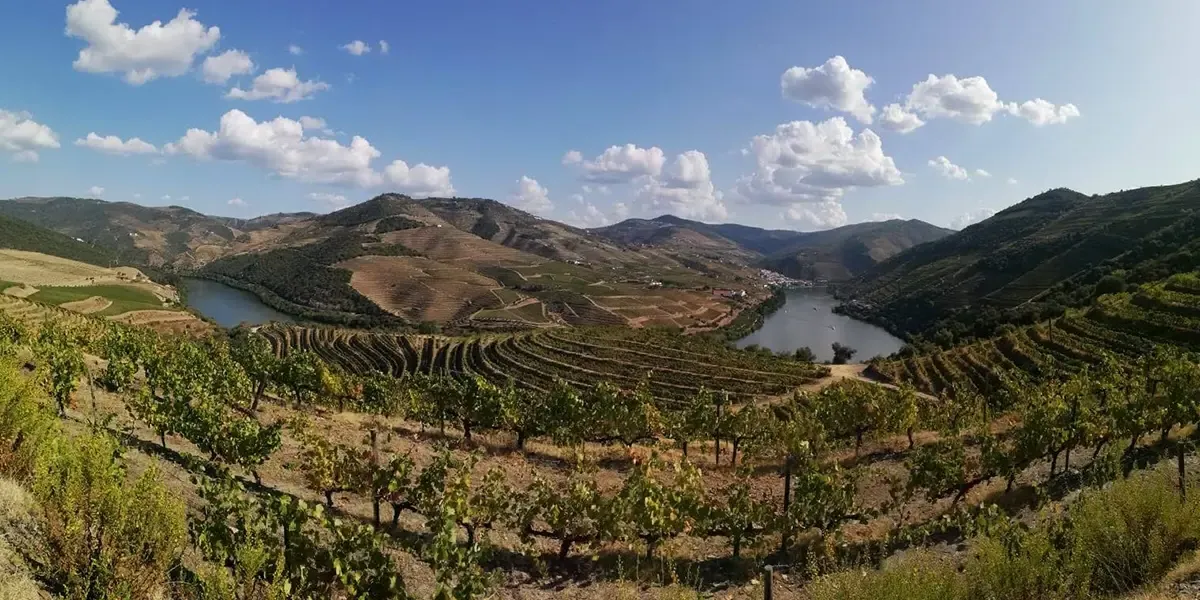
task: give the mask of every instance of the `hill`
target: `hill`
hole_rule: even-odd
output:
[[[707,329],[733,320],[739,312],[769,297],[752,268],[726,262],[721,255],[632,248],[591,232],[537,217],[492,200],[473,198],[435,198],[419,200],[396,194],[385,194],[329,214],[277,214],[246,220],[207,216],[181,207],[153,207],[70,198],[26,198],[0,203],[0,214],[11,214],[112,249],[128,263],[165,266],[182,273],[207,277],[250,290],[278,309],[312,319],[361,326],[437,323],[476,328],[526,328],[557,324],[613,324]],[[711,288],[747,289],[746,300],[714,295]]]
[[[60,197],[48,198],[23,198],[0,202],[0,215],[34,224],[109,250],[123,264],[193,266],[206,262],[225,252],[244,233],[232,226],[235,220],[207,216],[183,207],[149,207],[131,203],[111,203],[100,200]]]
[[[844,307],[847,312],[879,323],[899,334],[935,337],[943,346],[957,338],[990,336],[1003,323],[1029,323],[1063,313],[1064,307],[1087,305],[1099,287],[1149,282],[1173,272],[1194,268],[1200,248],[1200,183],[1190,182],[1176,185],[1136,189],[1092,197],[1067,189],[1057,189],[1032,197],[954,235],[909,249],[877,265],[840,292],[853,300]]]
[[[83,242],[63,234],[19,220],[0,216],[0,248],[42,253],[100,266],[114,266],[118,261],[115,253],[107,249]]]
[[[917,220],[895,220],[854,224],[826,231],[804,232],[765,229],[735,224],[707,224],[668,215],[649,220],[631,219],[593,231],[611,239],[627,245],[660,248],[682,253],[717,255],[749,265],[758,266],[798,278],[842,281],[864,272],[887,258],[915,245],[941,238],[954,232]]]

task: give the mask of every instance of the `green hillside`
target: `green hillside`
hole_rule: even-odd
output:
[[[1066,189],[1054,189],[1024,201],[958,233],[902,252],[877,266],[839,292],[850,301],[842,307],[846,312],[878,323],[902,335],[918,335],[946,345],[957,339],[990,336],[1004,323],[1027,324],[1061,314],[1066,307],[1086,305],[1100,291],[1117,291],[1128,283],[1144,283],[1195,268],[1200,245],[1200,183],[1189,183],[1132,190],[1092,197]]]
[[[108,250],[84,243],[62,234],[16,219],[0,216],[0,248],[37,252],[101,266],[114,266],[117,261],[116,255]]]
[[[1152,355],[1156,349],[1173,347],[1190,352],[1200,351],[1200,273],[1186,273],[1140,286],[1132,291],[1103,295],[1086,308],[1068,311],[1063,317],[1023,328],[1015,328],[993,338],[953,347],[947,350],[912,355],[872,365],[872,374],[889,382],[909,382],[919,390],[934,395],[957,394],[974,391],[989,397],[1002,388],[1002,379],[1015,377],[1042,380],[1060,378],[1087,368],[1096,368],[1107,360],[1130,364]]]

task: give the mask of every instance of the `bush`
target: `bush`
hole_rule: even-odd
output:
[[[1174,479],[1161,471],[1153,474],[1119,482],[1107,491],[1088,494],[1071,511],[1074,542],[1074,554],[1090,571],[1090,589],[1101,594],[1116,594],[1129,592],[1147,583],[1159,580],[1170,570],[1184,552],[1193,547],[1200,538],[1200,502],[1194,488],[1185,503],[1180,501]]]
[[[926,552],[919,552],[882,571],[866,573],[857,570],[827,576],[819,579],[808,586],[808,597],[812,600],[952,600],[963,597],[962,584],[952,563]]]
[[[71,439],[61,437],[43,446],[33,478],[32,486],[41,541],[29,550],[45,570],[44,576],[59,586],[65,598],[153,598],[161,596],[169,568],[177,563],[187,540],[186,518],[183,505],[163,486],[154,470],[149,470],[130,485],[118,461],[118,443],[109,436],[86,435]]]

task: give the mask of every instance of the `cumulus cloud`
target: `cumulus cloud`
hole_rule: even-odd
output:
[[[583,228],[589,228],[602,227],[611,223],[611,219],[599,208],[595,205],[580,198],[579,201],[580,206],[569,211],[564,220],[569,224]]]
[[[985,208],[981,208],[969,212],[952,219],[949,225],[951,229],[960,230],[965,228],[971,225],[985,220],[996,214],[996,211]]]
[[[948,119],[977,126],[992,120],[996,115],[1009,114],[1023,118],[1036,126],[1064,123],[1068,120],[1080,116],[1080,110],[1073,104],[1056,105],[1040,98],[1020,103],[1002,101],[996,91],[992,89],[984,77],[978,76],[959,78],[952,74],[937,76],[930,74],[925,80],[915,84],[902,105],[895,102],[884,107],[880,125],[890,130],[902,133],[908,133],[924,125],[925,121],[936,119]]]
[[[380,51],[380,53],[385,55],[390,52],[390,44],[385,40],[379,40],[378,44]]]
[[[1037,98],[1018,105],[1014,104],[1009,107],[1010,113],[1025,119],[1034,125],[1039,127],[1052,124],[1062,124],[1073,118],[1080,116],[1080,110],[1073,104],[1056,105],[1041,98]]]
[[[877,212],[872,214],[871,219],[873,221],[885,221],[903,219],[901,215],[893,213],[881,213]]]
[[[965,180],[969,179],[969,175],[966,169],[954,164],[946,156],[939,156],[928,161],[928,165],[945,178],[959,180]]]
[[[828,229],[847,225],[848,219],[840,202],[833,200],[812,203],[794,204],[787,208],[783,215],[785,219],[802,228],[817,229]]]
[[[329,128],[326,121],[322,118],[307,116],[301,116],[298,120],[305,130],[312,130],[319,131],[327,135],[333,135],[334,132]]]
[[[204,80],[209,83],[216,84],[225,84],[234,76],[249,74],[255,70],[255,65],[247,53],[240,50],[229,50],[219,55],[209,56],[204,60],[202,68]]]
[[[1014,178],[1011,177],[1007,179],[1007,183],[1010,185],[1014,185],[1018,184],[1018,180]]]
[[[389,186],[398,191],[412,195],[449,195],[453,193],[449,168],[418,164],[411,167],[402,160],[395,160],[380,173],[372,167],[372,162],[382,154],[364,138],[355,135],[347,146],[336,140],[306,135],[304,126],[301,122],[281,117],[259,123],[242,111],[234,109],[222,116],[218,130],[214,132],[193,128],[178,140],[163,147],[167,154],[188,156],[201,160],[218,160],[244,162],[286,178],[315,183],[356,185],[362,187]]]
[[[517,191],[510,197],[510,201],[513,205],[526,211],[537,214],[545,214],[553,209],[553,204],[549,198],[548,189],[541,185],[534,179],[523,175],[517,182]]]
[[[159,151],[154,145],[135,137],[124,141],[116,136],[100,136],[91,131],[85,138],[78,139],[74,142],[74,146],[83,147],[110,154],[119,155],[154,154]]]
[[[240,99],[253,101],[267,99],[277,103],[292,103],[310,98],[315,93],[329,89],[331,85],[317,80],[302,81],[294,68],[288,69],[274,68],[268,70],[254,79],[251,89],[245,90],[236,87],[228,91],[226,97],[232,99]]]
[[[346,206],[350,203],[344,195],[321,192],[313,192],[308,195],[311,200],[325,204],[332,208],[338,208]]]
[[[450,171],[448,167],[435,167],[421,163],[410,167],[404,160],[394,160],[384,171],[383,175],[385,184],[391,188],[412,196],[425,197],[446,197],[453,196],[455,191],[451,182]]]
[[[975,174],[980,177],[989,178],[993,175],[990,172],[984,169],[976,169]]]
[[[180,10],[176,17],[165,24],[157,20],[136,30],[127,24],[117,22],[118,12],[107,0],[82,0],[66,8],[66,34],[81,39],[87,44],[79,53],[73,64],[75,70],[94,73],[123,73],[125,81],[133,85],[140,85],[159,77],[170,77],[182,75],[190,69],[196,58],[211,49],[220,38],[219,27],[208,27],[194,19],[195,13],[186,9]]]
[[[883,128],[900,133],[908,133],[918,128],[922,127],[925,123],[921,118],[914,113],[907,110],[899,104],[893,103],[885,106],[881,113],[879,123]]]
[[[660,174],[665,163],[665,155],[659,147],[641,148],[633,144],[626,144],[622,146],[611,146],[593,160],[584,160],[580,151],[572,150],[564,154],[563,164],[576,167],[580,172],[580,178],[588,182],[613,184],[630,183],[636,179],[645,176],[656,177]]]
[[[236,197],[227,201],[227,205],[237,207],[246,207],[246,202],[241,199]]]
[[[304,52],[303,48],[295,44],[291,44],[288,48],[289,53],[294,56],[298,56],[303,54]]]
[[[88,194],[93,197],[98,198],[103,196],[106,188],[99,186],[93,186],[88,189]]]
[[[870,124],[877,109],[866,100],[865,91],[875,81],[863,71],[851,68],[844,57],[839,55],[828,59],[823,65],[813,68],[794,66],[785,71],[781,77],[781,87],[783,96],[790,100],[818,108],[829,108],[850,114],[863,123]]]
[[[723,194],[715,189],[706,155],[699,151],[691,150],[676,156],[660,176],[643,176],[636,199],[655,210],[665,210],[679,216],[704,220],[722,220],[728,218],[728,212],[723,200]]]
[[[756,136],[751,142],[750,150],[756,161],[757,169],[752,176],[741,180],[739,187],[747,197],[763,203],[783,205],[798,202],[817,202],[840,198],[848,189],[903,184],[903,179],[892,158],[884,154],[881,138],[867,128],[856,135],[842,118],[836,117],[817,124],[806,121],[795,121],[779,125],[772,134]]]
[[[353,55],[358,56],[371,52],[371,46],[360,40],[355,40],[351,42],[343,45],[340,48]]]
[[[34,121],[29,113],[21,112],[12,112],[0,109],[0,151],[10,152],[16,162],[37,162],[39,158],[39,151],[47,149],[56,149],[60,147],[57,135],[50,127]]]

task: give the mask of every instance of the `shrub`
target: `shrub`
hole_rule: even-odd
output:
[[[952,563],[926,552],[919,552],[881,571],[870,573],[855,570],[822,577],[808,586],[808,597],[812,600],[952,600],[963,597],[962,584]]]
[[[1181,502],[1173,479],[1164,472],[1119,482],[1107,491],[1087,494],[1071,511],[1074,542],[1073,554],[1090,572],[1090,589],[1099,594],[1116,594],[1128,592],[1147,583],[1157,581],[1169,571],[1185,551],[1193,547],[1200,538],[1200,502],[1194,488],[1185,502]]]
[[[118,445],[110,436],[86,435],[75,439],[59,438],[42,447],[32,484],[42,541],[31,550],[45,570],[44,576],[62,588],[64,598],[152,598],[161,595],[168,571],[178,560],[186,541],[186,522],[183,504],[164,487],[152,468],[130,485],[118,460]]]

